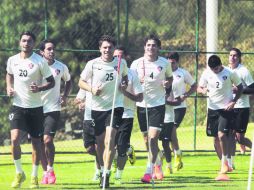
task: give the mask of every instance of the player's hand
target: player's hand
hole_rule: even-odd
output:
[[[7,88],[7,95],[10,96],[14,96],[14,89],[12,87],[8,87],[10,88]]]
[[[234,86],[232,88],[233,93],[236,94],[238,92],[238,88]]]
[[[234,107],[236,102],[232,101],[230,103],[226,105],[225,110],[228,111],[232,110]]]
[[[67,102],[67,97],[65,96],[61,96],[60,98],[60,102],[61,106],[66,106]]]
[[[34,82],[33,81],[30,85],[30,91],[34,93],[35,93],[39,92],[39,88],[37,84]]]
[[[170,88],[171,84],[171,82],[170,82],[166,80],[167,81],[163,81],[163,86],[166,88]]]
[[[101,94],[102,90],[102,84],[98,85],[97,87],[93,88],[92,89],[92,94],[96,96],[99,96]]]

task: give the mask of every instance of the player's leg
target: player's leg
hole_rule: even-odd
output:
[[[43,135],[44,128],[43,123],[44,119],[43,112],[43,108],[41,107],[37,107],[39,108],[32,108],[28,110],[28,113],[26,118],[28,125],[29,131],[30,137],[31,135],[32,149],[34,155],[32,155],[32,165],[33,163],[31,178],[31,183],[30,188],[37,188],[39,187],[38,178],[38,172],[39,164],[41,156],[41,152],[42,152],[41,146],[42,142],[41,139]]]
[[[175,117],[175,123],[174,127],[172,131],[172,138],[171,136],[172,141],[171,141],[173,149],[174,149],[175,161],[175,171],[176,171],[180,170],[183,166],[182,157],[182,152],[179,147],[179,144],[177,134],[177,129],[180,125],[184,118],[186,112],[186,108],[176,108],[178,109],[174,109]]]
[[[15,166],[16,172],[14,179],[11,185],[12,188],[17,188],[21,187],[21,184],[25,181],[26,177],[24,172],[22,168],[21,159],[21,148],[20,144],[21,144],[22,137],[27,135],[27,131],[28,131],[24,113],[25,113],[24,108],[19,107],[15,106],[12,106],[9,114],[9,118],[11,130],[10,132],[11,136],[11,151]]]

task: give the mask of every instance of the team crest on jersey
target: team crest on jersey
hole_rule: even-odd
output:
[[[114,65],[114,70],[118,71],[117,70],[117,68],[119,67],[115,66]]]
[[[162,66],[158,66],[157,69],[159,72],[162,71],[163,67]]]
[[[60,74],[60,70],[59,69],[55,69],[55,74],[58,75]]]
[[[181,75],[177,75],[176,78],[181,78]]]
[[[227,80],[227,76],[223,76],[223,78],[222,76],[223,80]]]
[[[29,69],[31,69],[35,66],[34,65],[33,63],[29,63],[28,65]]]
[[[14,116],[14,113],[10,113],[9,116],[9,120],[13,120]]]

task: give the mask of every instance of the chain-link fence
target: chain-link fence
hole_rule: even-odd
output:
[[[206,66],[206,1],[202,0],[111,0],[104,1],[88,0],[43,0],[39,1],[25,0],[20,1],[2,0],[0,4],[0,41],[1,79],[0,86],[2,90],[0,104],[2,108],[0,112],[2,116],[0,120],[0,153],[9,152],[10,137],[9,133],[8,110],[12,102],[5,94],[5,84],[6,62],[9,57],[18,52],[19,35],[22,31],[29,30],[33,31],[37,37],[37,43],[46,38],[53,39],[57,45],[57,58],[67,64],[71,72],[74,85],[68,107],[64,108],[56,139],[57,151],[64,151],[73,152],[84,151],[81,138],[83,114],[79,112],[72,102],[78,90],[78,84],[79,76],[87,61],[98,56],[98,41],[101,35],[108,34],[114,36],[118,44],[123,44],[127,49],[132,60],[142,56],[144,47],[143,40],[149,33],[156,33],[162,41],[162,55],[169,51],[176,51],[180,53],[180,65],[190,72],[197,82],[201,73]],[[254,74],[251,65],[253,58],[252,48],[254,43],[253,33],[254,29],[253,1],[239,0],[223,0],[218,2],[218,53],[226,65],[228,61],[228,50],[232,47],[237,47],[244,53],[243,62]],[[185,150],[213,150],[212,143],[205,143],[207,139],[204,131],[206,120],[206,99],[194,95],[187,100],[188,106],[185,118],[178,131],[181,148]],[[132,133],[140,133],[136,122]]]

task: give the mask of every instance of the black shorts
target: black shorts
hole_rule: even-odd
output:
[[[11,129],[18,129],[26,132],[30,134],[30,136],[35,138],[39,138],[43,136],[43,123],[44,119],[43,112],[43,107],[31,108],[24,108],[16,106],[12,106],[10,110],[9,117]]]
[[[172,131],[172,130],[174,126],[174,122],[169,122],[171,123],[164,123],[164,126],[161,132],[160,133],[159,140],[164,141],[171,141]]]
[[[115,144],[119,146],[123,146],[124,145],[128,148],[130,144],[130,139],[133,126],[133,118],[123,118],[122,121],[122,123],[118,130],[116,134],[115,140]]]
[[[165,105],[160,105],[162,106],[150,107],[152,108],[147,108],[148,112],[148,126],[151,127],[155,127],[159,129],[162,129],[164,124],[165,109]],[[137,107],[137,114],[139,125],[141,132],[147,132],[147,128],[146,113],[146,108],[141,107]]]
[[[174,123],[176,127],[179,127],[186,113],[186,108],[178,108],[174,109],[174,115],[175,115],[174,119]]]
[[[56,111],[52,112],[44,113],[44,135],[48,135],[54,137],[57,129],[58,124],[60,117],[60,111]]]
[[[249,108],[237,108],[233,109],[234,113],[234,117],[232,121],[233,121],[232,127],[234,131],[235,130],[238,133],[246,133],[247,128],[249,120]]]
[[[231,128],[231,126],[230,126],[234,115],[233,111],[226,111],[221,109],[219,110],[214,110],[208,109],[207,124],[206,132],[207,136],[211,136],[216,137],[218,136],[218,131],[228,134],[228,133]]]
[[[95,125],[95,136],[99,136],[103,133],[105,132],[107,126],[110,126],[111,112],[112,114],[111,110],[107,111],[96,111],[92,110],[92,117],[94,121]],[[113,122],[112,127],[116,129],[118,129],[121,124],[122,120],[122,117],[124,109],[122,107],[120,108],[115,108],[114,111]]]
[[[95,145],[96,144],[95,131],[94,124],[93,120],[84,120],[83,123],[83,139],[84,147],[87,148],[92,145]]]

